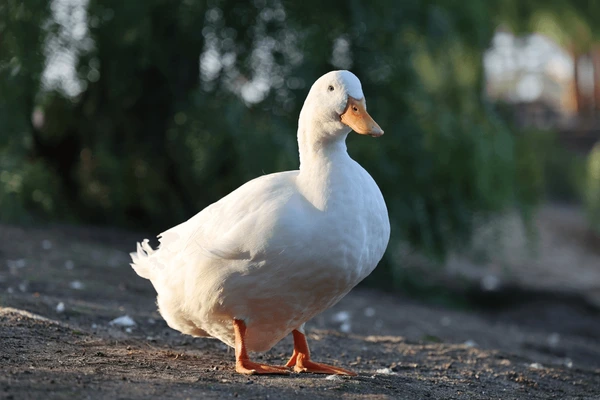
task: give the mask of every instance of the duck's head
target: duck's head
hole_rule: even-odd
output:
[[[369,135],[375,137],[381,136],[384,132],[367,112],[365,99],[359,79],[349,71],[342,70],[329,72],[318,79],[311,88],[305,102],[302,113],[311,113],[303,117],[309,117],[321,127],[323,133],[334,136],[345,135],[351,130],[363,135]]]

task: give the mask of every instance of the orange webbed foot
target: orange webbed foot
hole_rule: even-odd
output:
[[[236,372],[249,375],[258,374],[289,374],[289,370],[285,367],[268,365],[254,362],[249,359],[245,343],[246,326],[243,321],[234,319],[233,322],[235,337],[236,368]]]
[[[258,374],[289,374],[289,370],[285,367],[277,366],[272,366],[264,364],[253,362],[249,360],[238,360],[236,363],[236,372],[243,374],[251,375]]]
[[[327,364],[319,363],[308,360],[299,360],[294,367],[294,371],[300,373],[304,372],[322,374],[348,375],[349,376],[358,376],[355,372],[338,367],[332,366]]]
[[[331,374],[340,375],[357,376],[357,374],[352,371],[337,367],[321,363],[314,362],[310,360],[310,353],[305,335],[301,332],[297,330],[293,330],[294,344],[294,350],[292,356],[286,364],[286,367],[294,367],[294,371],[301,373],[305,372],[310,373]]]

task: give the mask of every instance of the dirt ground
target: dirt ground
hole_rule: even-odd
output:
[[[539,209],[533,223],[535,234],[530,238],[518,215],[512,214],[503,216],[479,229],[470,256],[451,256],[448,262],[445,271],[455,276],[460,275],[467,277],[469,281],[480,279],[483,284],[509,285],[516,284],[525,289],[567,294],[576,293],[579,297],[600,308],[600,235],[594,233],[589,229],[585,212],[579,207],[565,205],[547,204]]]
[[[308,324],[309,342],[315,359],[355,370],[359,377],[332,377],[293,373],[288,376],[243,376],[233,372],[233,352],[216,340],[191,338],[169,329],[156,311],[154,292],[148,281],[141,279],[129,268],[127,253],[142,236],[106,230],[67,227],[29,228],[0,225],[0,399],[135,399],[139,398],[210,399],[224,398],[263,399],[328,398],[343,399],[600,399],[600,311],[586,302],[561,296],[510,302],[511,307],[462,311],[432,306],[394,295],[358,288],[336,306]],[[291,352],[291,339],[287,338],[268,353],[255,355],[255,359],[274,364],[283,364]],[[128,315],[135,325],[121,326],[110,321]]]

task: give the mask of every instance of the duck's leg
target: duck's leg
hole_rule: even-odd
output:
[[[295,372],[304,372],[328,374],[332,374],[356,376],[357,374],[351,371],[345,369],[311,361],[310,358],[310,353],[306,337],[303,333],[298,330],[292,332],[294,340],[294,347],[293,354],[285,367],[294,367]]]
[[[233,323],[235,338],[236,372],[244,374],[288,374],[289,372],[286,367],[271,366],[250,361],[245,344],[246,325],[243,321],[234,319]]]

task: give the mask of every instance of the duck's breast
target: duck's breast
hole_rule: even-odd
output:
[[[370,274],[382,257],[387,247],[390,235],[390,224],[386,205],[381,191],[371,176],[357,163],[353,161],[351,165],[336,177],[332,178],[330,198],[327,207],[327,220],[323,221],[323,229],[327,229],[330,240],[329,247],[333,250],[331,255],[332,259],[337,259],[343,268],[353,273],[358,282]]]

